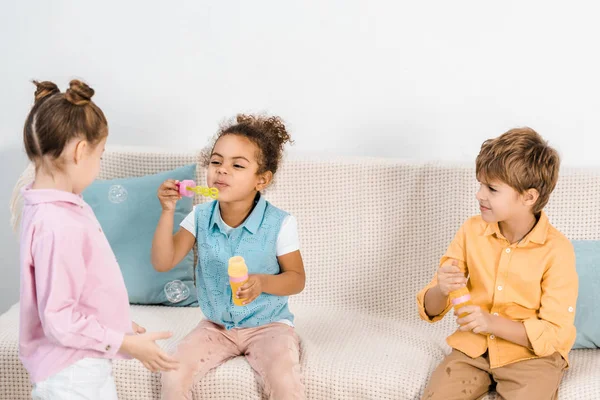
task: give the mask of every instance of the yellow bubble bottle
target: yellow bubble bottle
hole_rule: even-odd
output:
[[[248,279],[248,269],[246,265],[243,257],[239,256],[234,256],[229,259],[229,264],[228,269],[229,279],[232,292],[232,297],[233,303],[237,306],[242,306],[242,300],[236,298],[236,293],[238,289],[246,283]]]
[[[466,306],[472,305],[470,293],[467,287],[462,288],[449,293],[449,298],[451,303],[455,310],[458,310]],[[465,317],[469,313],[462,313],[459,318]]]

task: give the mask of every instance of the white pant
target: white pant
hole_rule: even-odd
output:
[[[118,400],[117,394],[112,372],[112,361],[107,359],[89,358],[85,358],[73,364],[56,374],[41,382],[34,384],[32,395],[32,400]]]

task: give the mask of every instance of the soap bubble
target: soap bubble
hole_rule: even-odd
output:
[[[110,202],[117,204],[121,203],[127,200],[128,196],[128,192],[127,191],[123,186],[119,185],[114,185],[112,186],[111,186],[108,192],[108,198]]]
[[[167,300],[172,303],[178,303],[187,299],[190,295],[190,291],[188,287],[182,281],[178,280],[174,280],[169,282],[165,285],[164,290]]]

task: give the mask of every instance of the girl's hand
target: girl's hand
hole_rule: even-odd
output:
[[[472,305],[463,307],[455,311],[455,315],[460,315],[464,313],[470,314],[462,318],[458,318],[457,322],[460,326],[459,331],[471,331],[477,334],[481,333],[484,334],[489,334],[493,333],[493,320],[491,315],[487,312],[483,310],[478,306]]]
[[[171,338],[172,334],[167,332],[152,333],[144,333],[136,335],[125,335],[123,342],[120,349],[120,352],[127,354],[141,361],[146,368],[152,372],[177,370],[180,362],[167,355],[154,341]]]
[[[247,282],[241,287],[236,294],[236,297],[242,301],[243,305],[249,304],[255,300],[262,292],[262,281],[260,275],[250,275]]]
[[[176,180],[166,180],[159,188],[157,194],[163,210],[166,211],[174,211],[176,206],[177,201],[181,199],[181,195],[179,193],[177,185],[180,182]]]
[[[145,328],[138,325],[137,323],[133,322],[132,321],[132,325],[133,333],[136,334],[141,334],[146,333],[146,329]]]
[[[451,265],[445,265],[439,268],[437,275],[437,279],[439,288],[443,296],[448,297],[449,293],[453,291],[461,288],[466,286],[467,280],[464,274],[459,270],[457,260],[452,260]]]

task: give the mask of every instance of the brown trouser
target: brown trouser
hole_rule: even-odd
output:
[[[457,350],[453,350],[435,370],[421,400],[473,400],[483,398],[495,384],[495,389],[502,399],[511,400],[556,400],[558,396],[558,388],[567,364],[560,354],[556,353],[551,356],[521,361],[498,368],[491,369],[487,353],[474,359]]]

